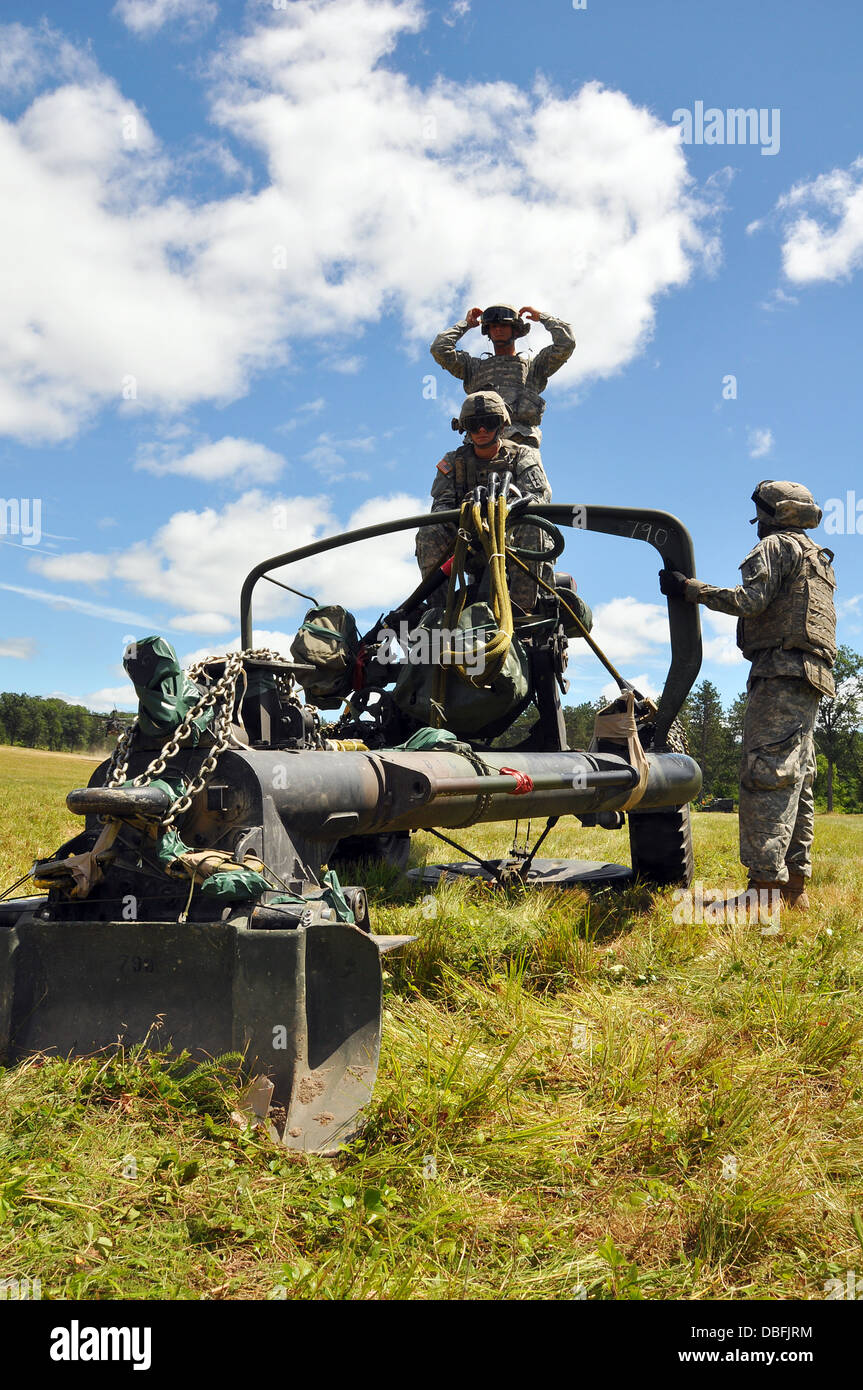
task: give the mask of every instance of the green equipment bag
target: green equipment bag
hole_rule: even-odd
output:
[[[203,691],[185,674],[173,647],[166,639],[150,634],[131,643],[124,656],[124,667],[132,680],[139,700],[138,725],[141,735],[148,740],[165,740],[187,717],[190,711],[203,698]],[[213,710],[209,707],[193,721],[190,739],[191,746],[196,746],[202,734],[213,721]]]
[[[577,594],[567,589],[557,591],[568,605],[575,613],[588,633],[592,630],[593,623],[592,610],[586,602]],[[565,633],[568,638],[575,639],[583,636],[583,632],[567,611],[561,607],[560,613]]]
[[[338,605],[319,605],[309,610],[291,645],[291,654],[297,662],[312,664],[316,670],[298,677],[308,699],[323,709],[337,708],[342,697],[351,692],[355,665],[360,643],[355,619],[349,611]]]
[[[462,735],[478,734],[512,710],[517,712],[527,699],[529,690],[528,662],[521,644],[514,637],[500,674],[488,685],[468,683],[451,666],[446,683],[443,723],[445,728]],[[399,708],[417,723],[428,725],[431,719],[435,669],[440,654],[433,639],[438,636],[438,648],[446,648],[448,644],[440,639],[444,610],[436,608],[425,612],[419,626],[418,635],[398,676],[393,697]],[[458,621],[458,628],[468,640],[482,644],[496,633],[497,625],[489,604],[477,602],[464,609]],[[476,682],[482,682],[482,672],[476,671]],[[433,658],[429,662],[421,659],[428,653]],[[423,629],[429,635],[424,640]]]

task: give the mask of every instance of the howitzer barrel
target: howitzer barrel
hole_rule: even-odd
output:
[[[439,827],[456,828],[467,824],[621,809],[629,799],[637,775],[624,758],[602,753],[494,751],[472,759],[455,752],[437,750],[424,752],[334,753],[311,751],[286,759],[277,752],[255,751],[254,766],[263,786],[270,785],[276,808],[285,826],[311,839],[339,838],[339,818],[352,815],[351,835]],[[702,776],[698,765],[685,754],[664,754],[660,757],[648,753],[649,775],[639,810],[683,805],[699,794]]]
[[[607,753],[494,751],[468,756],[450,750],[354,752],[306,750],[297,752],[257,749],[225,752],[220,760],[218,781],[233,789],[239,818],[249,824],[276,813],[288,832],[313,841],[332,842],[346,836],[441,827],[456,828],[479,822],[508,821],[531,817],[577,815],[622,809],[638,779],[634,768],[622,757]],[[702,772],[686,754],[646,754],[650,772],[638,810],[681,806],[699,795]],[[97,785],[70,793],[66,803],[76,814],[160,817],[168,810],[168,798],[150,787],[109,789]],[[198,797],[199,806],[209,800],[206,788]]]

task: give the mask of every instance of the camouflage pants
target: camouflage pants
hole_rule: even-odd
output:
[[[780,677],[756,679],[749,688],[744,724],[739,799],[740,858],[752,879],[773,882],[786,882],[789,871],[811,877],[811,851],[814,835],[813,785],[816,767],[813,732],[821,695],[804,680]]]
[[[424,579],[451,554],[455,544],[456,528],[450,524],[422,528],[418,531],[416,541],[416,558]],[[512,562],[508,565],[509,591],[512,600],[527,611],[532,611],[536,604],[538,588],[533,575],[527,573],[518,565]],[[537,550],[550,548],[550,539],[536,527],[525,524],[514,528],[507,538],[516,546]],[[552,564],[529,562],[534,575],[538,572],[547,583],[552,584],[553,569]]]

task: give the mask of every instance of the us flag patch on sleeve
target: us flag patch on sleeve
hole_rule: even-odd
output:
[[[451,474],[453,470],[453,462],[445,457],[440,460],[436,466],[438,471],[439,471],[445,475]]]

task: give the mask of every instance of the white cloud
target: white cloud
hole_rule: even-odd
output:
[[[471,6],[471,0],[453,0],[447,11],[443,16],[443,22],[451,28],[461,19],[465,17],[469,14]]]
[[[55,582],[83,583],[94,586],[104,582],[109,576],[111,567],[109,557],[95,552],[79,552],[70,554],[47,557],[34,557],[29,567]]]
[[[767,456],[772,450],[774,442],[772,431],[768,428],[753,428],[748,431],[747,440],[749,452],[749,457],[755,459]]]
[[[72,597],[0,582],[0,589],[18,594],[35,601],[46,603],[59,611],[70,610],[80,614],[126,625],[133,624],[152,630],[155,626],[154,620],[135,613],[107,605],[99,605]]]
[[[325,397],[319,397],[297,407],[297,413],[282,424],[276,427],[278,433],[289,433],[302,424],[308,424],[326,405]]]
[[[236,623],[241,585],[253,564],[334,534],[424,512],[426,503],[406,493],[368,499],[342,525],[327,498],[271,496],[253,489],[220,509],[212,507],[175,513],[152,537],[136,542],[126,550],[100,556],[89,553],[40,559],[40,566],[65,567],[66,576],[86,583],[87,571],[97,566],[105,577],[124,584],[135,594],[174,607],[182,601],[184,610],[176,625],[180,630],[214,634],[231,630]],[[356,610],[388,607],[414,590],[419,578],[414,555],[414,531],[407,531],[329,551],[276,573],[275,577],[326,602],[341,603]],[[259,619],[305,610],[306,601],[262,580],[255,589],[254,614]],[[58,602],[97,614],[122,611],[42,594],[44,601]],[[118,620],[138,625],[149,621],[124,612]],[[13,590],[37,598],[35,590]]]
[[[591,634],[626,679],[644,695],[657,698],[670,657],[670,649],[667,610],[664,604],[646,603],[627,595],[597,606],[594,612],[594,626]],[[703,660],[723,666],[739,665],[744,659],[736,644],[736,618],[701,607],[701,617],[707,630],[703,636]],[[570,641],[568,675],[583,689],[587,680],[598,688],[579,698],[593,698],[599,693],[608,701],[620,693],[613,680],[600,687],[599,682],[604,673],[597,659],[584,643]],[[653,674],[642,668],[637,675],[631,674],[633,664],[645,662],[654,667]]]
[[[631,596],[613,599],[596,607],[594,611],[594,626],[591,635],[616,666],[633,662],[646,656],[660,660],[668,660],[669,638],[667,609],[664,604],[645,603]]]
[[[311,464],[314,469],[324,475],[331,483],[348,478],[367,482],[370,476],[366,471],[349,469],[342,450],[351,450],[363,453],[373,452],[375,441],[373,436],[358,436],[353,438],[335,439],[326,432],[319,435],[316,444],[302,456],[303,461]]]
[[[659,689],[653,678],[643,672],[635,676],[626,677],[634,688],[642,695],[657,700],[659,695]],[[600,693],[603,699],[610,702],[619,696],[620,692],[619,688],[614,681],[610,679],[601,689]]]
[[[172,446],[160,446],[158,458],[152,444],[141,451],[136,467],[158,475],[177,474],[208,482],[230,480],[244,486],[254,483],[273,482],[285,466],[284,457],[262,445],[246,439],[227,436],[213,443],[206,442],[185,455],[178,455]]]
[[[776,312],[788,306],[798,305],[799,301],[798,297],[787,293],[779,287],[775,287],[769,294],[766,300],[762,301],[759,307],[769,312]]]
[[[737,665],[745,661],[736,643],[737,620],[734,616],[712,611],[701,605],[702,624],[713,630],[711,635],[703,635],[703,659],[721,665]]]
[[[29,660],[34,656],[37,650],[36,640],[32,638],[0,638],[0,658],[8,658],[24,660]]]
[[[287,660],[291,660],[290,647],[296,632],[287,633],[282,631],[253,628],[253,649],[258,650],[264,649],[274,651]],[[240,638],[238,634],[228,642],[202,647],[179,655],[181,666],[186,669],[211,657],[216,657],[240,650]]]
[[[218,13],[218,5],[209,0],[118,0],[112,12],[135,34],[141,37],[149,37],[168,23],[181,22],[186,32],[192,34],[199,32],[210,24]]]
[[[33,91],[47,79],[57,82],[61,80],[94,80],[98,75],[97,66],[90,54],[72,44],[43,19],[37,27],[29,27],[20,23],[0,24],[0,97],[18,98]]]
[[[324,359],[322,365],[330,370],[347,375],[357,374],[361,369],[365,361],[365,357],[358,355],[351,355],[343,357],[332,357]]]
[[[123,685],[102,688],[79,697],[60,695],[59,698],[66,699],[69,703],[80,704],[96,712],[110,712],[115,709],[135,710],[137,702],[134,688],[130,680]]]
[[[775,211],[783,228],[782,257],[784,273],[793,283],[804,284],[825,280],[833,281],[848,277],[863,263],[863,157],[859,157],[846,169],[836,168],[813,179],[796,184],[777,201]],[[753,224],[751,230],[757,230],[761,224]]]
[[[6,187],[0,258],[17,269],[7,289],[0,332],[0,431],[26,439],[70,437],[98,408],[172,413],[204,400],[226,401],[246,392],[252,373],[282,366],[298,328],[325,351],[389,313],[412,351],[424,353],[431,334],[471,303],[506,293],[574,320],[580,346],[556,381],[565,386],[613,373],[639,352],[652,333],[658,297],[688,280],[695,265],[716,251],[704,227],[709,199],[696,200],[676,131],[625,96],[593,82],[565,97],[538,80],[530,92],[505,82],[451,82],[440,76],[426,89],[399,69],[393,51],[401,35],[418,32],[425,16],[415,0],[296,0],[223,45],[210,77],[213,118],[234,142],[246,141],[267,164],[265,186],[197,204],[173,190],[185,155],[160,149],[143,115],[110,80],[88,71],[32,104],[16,124],[0,121],[0,154]],[[166,6],[126,2],[129,15],[167,15]],[[342,370],[353,369],[355,353],[335,358]]]
[[[230,619],[223,614],[212,612],[186,614],[172,617],[171,626],[173,630],[218,634],[230,631],[233,625]]]

